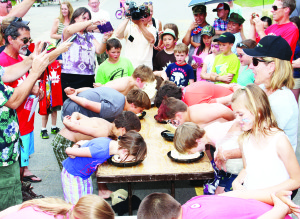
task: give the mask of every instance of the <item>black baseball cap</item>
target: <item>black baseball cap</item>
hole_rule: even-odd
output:
[[[251,49],[243,49],[244,52],[248,55],[254,57],[269,57],[278,58],[278,59],[290,61],[293,53],[290,46],[286,40],[280,36],[277,36],[270,35],[263,37],[259,42],[255,48]]]
[[[226,32],[222,34],[219,36],[219,38],[213,40],[213,42],[217,42],[228,43],[234,43],[235,41],[235,37],[232,33],[228,32]]]

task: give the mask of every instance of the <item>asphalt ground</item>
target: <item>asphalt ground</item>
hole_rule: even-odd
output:
[[[30,157],[29,169],[36,175],[42,178],[42,182],[32,184],[34,188],[33,191],[44,196],[59,197],[63,198],[63,194],[60,175],[60,171],[53,152],[51,145],[54,135],[49,134],[50,138],[45,140],[40,138],[41,122],[41,116],[36,112],[35,119],[35,128],[34,132],[35,138],[35,153]],[[177,23],[179,30],[179,40],[180,42],[193,19],[191,8],[187,7],[189,1],[185,0],[181,1],[176,1],[166,0],[162,1],[154,0],[154,17],[162,21],[163,24],[168,23]],[[50,31],[54,20],[59,14],[59,5],[55,4],[51,4],[39,7],[32,7],[23,20],[30,20],[31,36],[33,40],[50,40]],[[171,184],[168,182],[155,182],[147,183],[133,183],[133,194],[142,199],[147,195],[153,192],[163,192],[170,193]],[[186,181],[179,181],[175,183],[176,191],[175,197],[180,203],[184,203],[192,197],[196,195],[193,187]],[[115,29],[121,21],[115,18],[115,13],[119,8],[119,1],[115,0],[103,0],[100,7],[109,12],[111,17],[111,23]],[[254,12],[261,14],[264,8],[260,6],[253,8],[243,8],[243,14],[246,19],[250,17],[251,13]],[[211,11],[217,5],[207,5],[207,13],[208,11],[207,19],[208,23],[212,24],[216,14]],[[87,0],[71,1],[74,9],[87,5]],[[127,189],[127,184],[108,184],[109,189],[116,190],[120,188]],[[58,114],[57,126],[61,128],[63,125],[60,119],[60,111]],[[247,37],[248,30],[249,25],[247,21],[244,25],[244,30]],[[298,194],[294,200],[296,204],[300,204],[299,196]],[[95,194],[97,194],[97,189],[95,177],[94,178],[94,186]],[[48,126],[48,133],[50,133],[51,120],[49,117]],[[296,153],[299,162],[299,149]],[[265,6],[266,10],[271,6]],[[136,1],[140,3],[143,1]]]

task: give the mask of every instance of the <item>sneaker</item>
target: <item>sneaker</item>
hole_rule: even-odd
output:
[[[48,136],[47,130],[42,130],[40,134],[41,138],[44,139],[49,139],[49,134]]]
[[[61,130],[57,127],[53,128],[51,128],[51,134],[56,134]]]

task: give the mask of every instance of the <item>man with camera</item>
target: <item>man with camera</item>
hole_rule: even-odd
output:
[[[153,26],[148,24],[149,22],[148,18],[150,14],[150,11],[148,7],[143,5],[138,7],[136,5],[134,2],[129,2],[129,8],[125,18],[122,22],[118,27],[115,32],[117,38],[126,40],[125,49],[125,53],[126,57],[130,60],[135,68],[142,64],[146,65],[152,69],[153,68],[152,64],[153,48],[155,42],[156,30]]]

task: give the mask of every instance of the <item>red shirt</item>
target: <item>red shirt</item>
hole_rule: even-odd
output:
[[[270,26],[265,30],[265,34],[267,35],[271,35],[280,36],[286,40],[290,46],[293,53],[292,58],[291,56],[291,60],[292,62],[293,58],[297,43],[299,36],[299,31],[297,27],[291,22],[288,23],[279,25],[280,24],[274,24]]]
[[[28,134],[32,132],[34,128],[34,113],[32,116],[29,122],[28,120],[30,112],[30,111],[24,108],[26,102],[28,98],[25,99],[25,100],[16,110],[19,122],[19,124],[21,136]],[[15,59],[9,56],[4,52],[0,53],[0,66],[6,67],[20,62],[23,60],[21,56],[18,56],[18,59]],[[24,81],[28,75],[28,73],[26,73],[20,78],[13,82],[8,83],[4,83],[7,85],[14,88],[20,86]]]

